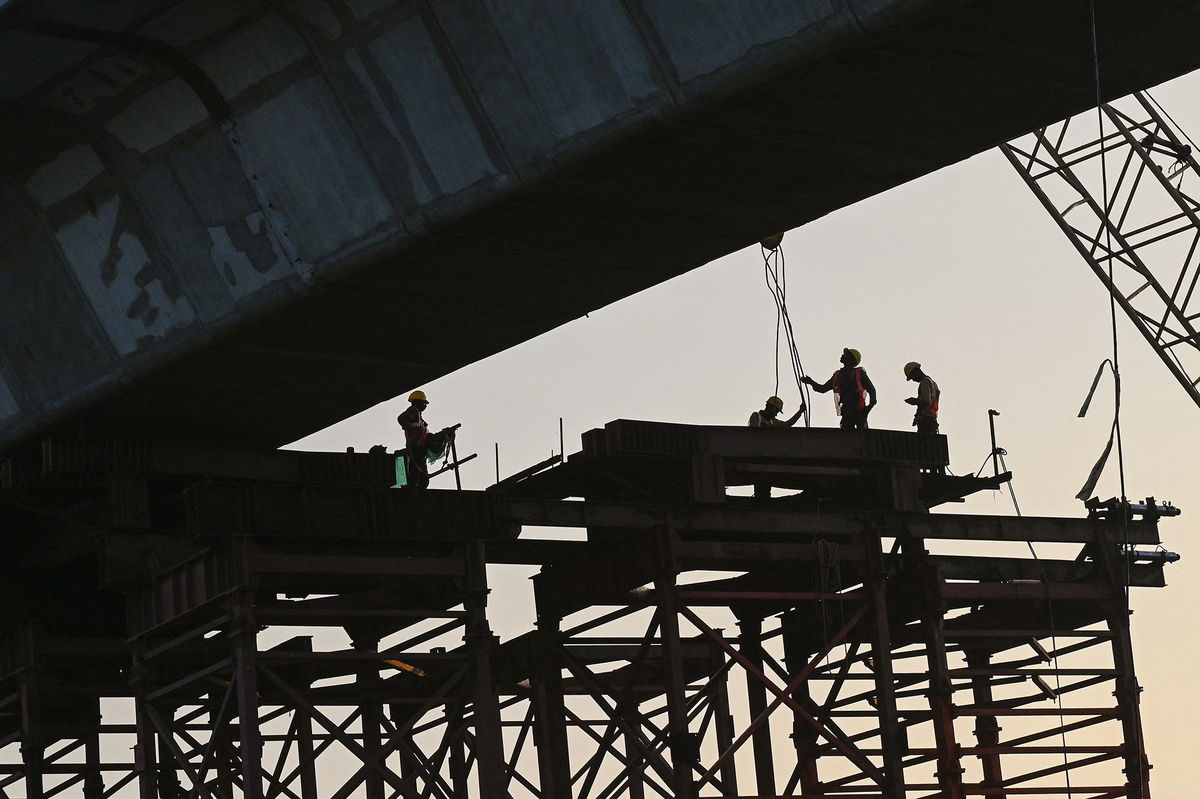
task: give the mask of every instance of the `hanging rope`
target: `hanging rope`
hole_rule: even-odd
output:
[[[1052,664],[1055,670],[1055,700],[1060,728],[1060,739],[1063,749],[1064,774],[1068,792],[1068,796],[1073,795],[1071,791],[1069,761],[1066,751],[1067,743],[1065,716],[1062,699],[1061,669],[1059,663],[1059,649],[1057,643],[1057,628],[1054,609],[1054,602],[1050,592],[1050,579],[1044,563],[1040,559],[1032,541],[1026,541],[1027,547],[1040,571],[1044,588],[1048,622],[1050,630]],[[1023,517],[1015,493],[1011,479],[1007,485],[1016,516]],[[1009,472],[1005,459],[1006,451],[998,447],[997,452],[1001,466],[1005,472]]]
[[[1105,238],[1112,352],[1111,359],[1106,361],[1111,368],[1114,379],[1114,417],[1108,442],[1101,456],[1080,493],[1090,496],[1103,469],[1114,442],[1116,446],[1124,545],[1121,552],[1126,568],[1123,590],[1126,615],[1130,612],[1130,588],[1132,563],[1128,555],[1130,550],[1129,533],[1129,514],[1126,510],[1127,496],[1120,405],[1120,374],[1116,292],[1114,277],[1113,233],[1109,213],[1110,209],[1109,180],[1107,164],[1108,156],[1103,145],[1105,133],[1103,97],[1095,0],[1088,0],[1090,26],[1095,105],[1100,145],[1100,165],[1104,216],[1101,221]],[[1080,417],[1085,414],[1105,366],[1101,363],[1087,398],[1080,410]],[[1140,721],[1134,724],[1136,739],[1133,743],[1136,752],[1145,751]],[[1071,789],[1068,769],[1066,774],[1068,794]],[[1064,730],[1062,738],[1065,750],[1066,735]],[[1127,775],[1128,779],[1134,779],[1134,775]]]
[[[1118,434],[1118,426],[1120,403],[1120,380],[1118,372],[1110,359],[1105,359],[1099,367],[1087,396],[1078,413],[1078,418],[1084,418],[1087,412],[1104,371],[1106,365],[1112,370],[1114,381],[1114,389],[1115,401],[1114,418],[1106,445],[1080,490],[1075,496],[1079,499],[1085,501],[1093,496],[1097,484],[1113,448],[1114,441]],[[1124,498],[1124,491],[1122,486],[1122,498]]]
[[[806,427],[810,426],[811,408],[810,395],[803,381],[806,374],[799,355],[793,326],[787,306],[786,285],[786,262],[782,246],[778,243],[771,247],[764,244],[760,245],[764,266],[764,279],[774,301],[776,314],[775,351],[775,372],[774,395],[778,397],[780,381],[780,358],[781,340],[786,343],[790,368],[805,407],[804,422]]]

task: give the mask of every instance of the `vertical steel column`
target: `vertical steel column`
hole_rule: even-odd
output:
[[[934,567],[924,567],[921,572],[924,595],[922,625],[926,634],[926,649],[929,685],[929,702],[931,710],[937,760],[937,778],[945,799],[963,799],[962,769],[954,725],[953,691],[946,653],[944,629],[944,609],[940,597],[940,577]]]
[[[658,610],[664,658],[663,667],[665,680],[668,720],[668,742],[672,757],[672,770],[674,795],[678,799],[695,799],[697,792],[693,771],[697,760],[697,745],[689,729],[686,701],[686,681],[683,662],[678,613],[679,604],[674,573],[660,574],[655,581],[655,588],[659,599]]]
[[[356,679],[362,701],[359,707],[363,749],[367,759],[377,758],[381,768],[384,764],[384,758],[380,757],[383,746],[382,730],[383,718],[383,710],[377,695],[380,679],[378,662],[368,660],[358,664]],[[364,780],[366,799],[384,799],[385,789],[383,776],[377,768],[370,768],[365,771]],[[365,638],[353,641],[352,646],[356,652],[378,652],[378,638]]]
[[[900,723],[896,704],[894,671],[891,654],[892,648],[886,590],[886,574],[883,569],[881,543],[878,535],[864,533],[859,536],[864,549],[868,577],[864,588],[869,596],[871,621],[870,632],[883,765],[884,781],[881,793],[882,799],[902,799],[906,796],[902,757],[906,747],[904,729]]]
[[[149,666],[144,658],[145,643],[138,642],[134,644],[131,672],[131,683],[135,699],[135,724],[136,740],[134,748],[134,770],[138,775],[139,799],[158,799],[157,774],[157,753],[155,728],[148,712],[149,705],[147,697]]]
[[[36,683],[36,667],[27,670],[20,683],[21,721],[22,726],[20,750],[25,773],[26,799],[41,799],[44,795],[44,762],[45,748],[43,740],[39,698]]]
[[[84,799],[102,799],[104,795],[104,786],[101,767],[100,737],[101,733],[100,720],[98,716],[94,733],[89,732],[85,741],[85,753],[83,791]]]
[[[318,799],[316,778],[315,751],[311,717],[301,712],[295,712],[297,752],[301,799]]]
[[[220,794],[232,798],[239,769],[239,763],[236,740],[241,738],[239,734],[235,736],[230,718],[220,722],[222,698],[218,693],[212,693],[207,702],[213,760],[214,781]],[[161,758],[159,773],[160,793],[166,794],[169,785],[177,781],[169,752],[165,750],[159,754]],[[164,715],[172,720],[176,711],[172,710]],[[232,679],[237,680],[236,671]]]
[[[460,735],[456,733],[448,744],[449,750],[450,777],[452,792],[451,799],[467,799],[469,791],[466,769],[466,755],[465,748]],[[447,723],[461,724],[462,715],[461,710],[452,723],[448,717]]]
[[[818,735],[816,727],[793,714],[792,737],[796,752],[801,792],[806,795],[818,795],[822,791],[819,775],[818,760],[819,756]],[[794,674],[807,666],[811,649],[800,631],[795,611],[784,615],[783,625],[784,664],[790,674]],[[804,680],[793,692],[793,697],[804,706],[812,706],[812,701],[808,681]]]
[[[559,654],[560,618],[542,614],[537,620],[538,629],[533,637],[532,668],[530,676],[534,717],[533,722],[533,736],[537,754],[540,786],[545,797],[571,797],[571,778],[564,698]]]
[[[998,790],[1003,786],[1003,773],[1000,754],[993,751],[980,754],[983,776],[983,787],[993,792],[988,794],[989,799],[1006,799],[1006,794]],[[976,715],[974,731],[979,748],[993,748],[999,745],[1001,728],[995,715]],[[975,674],[971,678],[973,702],[977,709],[986,709],[995,706],[990,679],[987,674]],[[988,667],[991,657],[989,653],[977,650],[966,652],[966,661],[968,668],[974,671],[984,670]]]
[[[466,643],[472,654],[474,669],[474,689],[473,696],[477,761],[480,796],[484,799],[498,799],[507,795],[502,725],[498,698],[492,678],[491,659],[494,639],[486,616],[487,588],[486,556],[484,544],[480,541],[471,541],[466,547],[467,593],[464,604],[467,612]]]
[[[639,710],[637,703],[632,700],[619,702],[616,710],[625,721],[623,739],[627,762],[625,770],[628,782],[628,793],[629,799],[645,799],[645,761],[643,751],[637,739],[631,732],[640,726],[637,717]]]
[[[1120,715],[1124,737],[1124,757],[1126,781],[1126,792],[1128,799],[1150,799],[1149,776],[1150,767],[1146,755],[1140,713],[1140,697],[1141,689],[1136,677],[1129,622],[1130,611],[1123,608],[1108,615],[1108,625],[1111,632],[1114,667],[1117,673],[1114,694]]]
[[[239,746],[244,799],[262,799],[261,742],[259,723],[256,624],[254,617],[254,595],[252,589],[244,588],[236,591],[231,601],[231,621],[230,636],[232,640],[237,698]]]
[[[769,719],[753,733],[751,740],[754,756],[757,791],[760,796],[776,796],[776,787],[770,724]],[[756,672],[762,673],[765,659],[762,643],[762,618],[738,619],[742,653]],[[752,719],[760,717],[767,709],[766,687],[747,670],[746,690],[749,714]]]
[[[715,645],[710,645],[711,657],[710,666],[713,676],[710,680],[715,733],[718,753],[728,751],[732,746],[735,738],[733,718],[730,703],[728,685],[728,672],[725,668],[725,653]],[[738,796],[736,766],[735,759],[731,758],[721,765],[720,775],[723,796]],[[723,635],[725,631],[718,628],[717,632]]]

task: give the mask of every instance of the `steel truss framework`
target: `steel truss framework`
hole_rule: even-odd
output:
[[[142,796],[204,796],[341,797],[428,796],[505,795],[499,709],[489,660],[495,647],[485,614],[486,574],[482,542],[448,553],[430,553],[376,546],[363,553],[314,553],[309,547],[263,547],[239,538],[157,578],[134,612],[146,629],[133,638],[133,679],[142,756],[158,765],[142,774]],[[352,635],[349,649],[313,648],[331,632]],[[266,648],[261,643],[272,630],[305,627],[303,636],[289,636]],[[179,602],[180,589],[203,576],[201,595]],[[308,596],[318,591],[321,598],[288,600],[283,595]],[[457,649],[434,645],[442,641],[458,641]],[[165,607],[156,600],[172,597]]]
[[[0,796],[20,795],[35,796],[79,795],[91,799],[102,799],[119,794],[136,780],[137,774],[129,746],[133,731],[132,725],[103,722],[100,697],[128,694],[125,682],[114,678],[127,654],[121,643],[94,638],[66,640],[50,637],[42,630],[28,623],[10,627],[0,639],[6,678],[0,682],[0,717],[16,721],[5,726],[0,749],[19,747],[20,762],[0,765]],[[102,745],[107,741],[125,741],[125,757],[113,757],[121,749]]]
[[[1084,114],[1050,126],[1004,145],[1000,148],[1080,254],[1195,403],[1200,404],[1200,342],[1195,321],[1200,317],[1200,298],[1195,294],[1200,277],[1200,202],[1193,196],[1199,171],[1194,153],[1148,95],[1138,92],[1121,101],[1102,105],[1103,134],[1096,116]]]
[[[17,625],[0,674],[4,797],[106,796],[328,799],[458,799],[462,797],[799,797],[803,799],[1064,796],[1146,799],[1150,796],[1125,598],[1125,585],[1163,586],[1162,562],[1130,563],[1127,546],[1158,543],[1157,519],[1063,519],[936,515],[909,509],[924,498],[997,486],[1001,480],[945,477],[943,455],[914,433],[807,431],[767,438],[728,428],[673,429],[623,421],[586,455],[494,493],[393,491],[339,478],[270,483],[204,481],[187,488],[188,526],[204,533],[191,557],[124,587],[126,641],[58,641]],[[488,565],[534,564],[535,627],[501,644],[490,630]],[[799,494],[765,502],[711,496],[719,480],[808,486]],[[1048,542],[1071,551],[1066,557],[1001,557],[977,548],[1013,542]],[[589,540],[531,540],[515,535],[522,527],[585,528]],[[101,723],[99,697],[124,697],[136,708],[123,724]],[[82,662],[110,678],[101,685],[69,677]],[[106,757],[105,736],[121,741],[125,759]],[[621,494],[648,492],[665,498],[634,503]],[[564,501],[572,483],[585,501]]]

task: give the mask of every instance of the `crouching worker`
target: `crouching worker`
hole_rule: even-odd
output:
[[[795,414],[786,420],[779,419],[778,415],[783,411],[784,403],[779,397],[771,396],[766,401],[764,408],[751,414],[748,426],[755,428],[782,427],[793,427],[807,408],[802,400],[800,406]],[[754,487],[754,496],[758,499],[769,499],[771,495],[771,485],[763,483],[756,483]]]

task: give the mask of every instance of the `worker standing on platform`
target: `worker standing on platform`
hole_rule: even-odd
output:
[[[865,371],[861,366],[861,353],[856,349],[844,348],[840,360],[842,368],[834,372],[829,381],[819,384],[807,376],[803,377],[804,382],[819,393],[826,393],[832,389],[834,393],[835,408],[841,419],[841,429],[868,429],[867,416],[877,403],[876,389]],[[870,402],[866,399],[869,392]]]
[[[923,372],[920,363],[914,361],[906,364],[903,369],[906,380],[918,382],[917,396],[905,399],[905,403],[916,406],[913,423],[919,433],[937,434],[939,430],[938,415],[940,399],[940,390],[935,381]]]
[[[435,452],[435,457],[443,451],[447,442],[453,437],[453,430],[448,429],[432,435],[428,432],[428,425],[423,418],[423,411],[428,407],[429,403],[424,392],[416,389],[409,396],[410,407],[398,416],[397,420],[405,434],[405,467],[408,486],[419,489],[425,489],[429,486],[428,460],[431,450]]]
[[[771,396],[766,400],[764,408],[751,414],[749,418],[748,426],[754,428],[793,427],[806,409],[806,405],[802,400],[799,408],[795,414],[785,421],[777,418],[784,408],[784,402],[778,396]],[[754,495],[756,499],[769,499],[771,495],[771,485],[767,483],[754,483]]]

